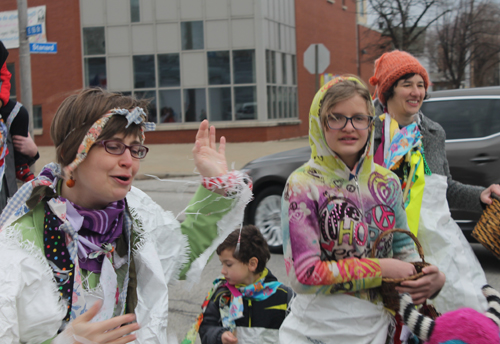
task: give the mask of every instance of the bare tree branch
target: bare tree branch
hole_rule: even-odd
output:
[[[443,16],[451,10],[441,6],[449,0],[369,0],[369,5],[374,12],[378,19],[377,22],[382,28],[382,38],[377,42],[371,42],[369,47],[371,51],[379,52],[384,50],[387,46],[389,41],[392,49],[398,49],[412,52],[412,50],[419,50],[427,29]],[[436,9],[435,13],[431,12]],[[367,47],[362,47],[366,50]]]
[[[444,81],[448,82],[452,87],[457,88],[461,86],[469,69],[471,75],[470,86],[483,86],[493,84],[498,84],[498,66],[500,62],[500,7],[490,0],[460,0],[457,5],[449,15],[443,16],[436,26],[433,34],[434,40],[430,40],[427,46],[430,58],[442,74]]]

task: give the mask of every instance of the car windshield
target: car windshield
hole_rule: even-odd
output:
[[[424,115],[437,122],[444,128],[448,140],[455,139],[478,138],[489,136],[500,132],[500,115],[497,110],[500,109],[500,99],[449,99],[446,100],[432,99],[423,103],[422,110]]]

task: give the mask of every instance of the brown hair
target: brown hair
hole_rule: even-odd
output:
[[[324,128],[327,128],[328,114],[329,110],[337,104],[354,96],[359,95],[365,100],[368,114],[373,117],[375,115],[375,111],[369,91],[365,83],[354,75],[345,75],[342,77],[349,77],[356,78],[359,82],[352,80],[344,80],[337,83],[330,87],[324,95],[320,109],[320,116],[321,122]]]
[[[237,245],[240,233],[240,229],[237,229],[230,233],[226,239],[218,246],[216,251],[219,256],[225,249],[233,250],[233,257],[244,264],[248,264],[252,257],[256,257],[258,260],[258,264],[255,273],[260,273],[265,269],[267,262],[271,257],[267,242],[266,241],[257,227],[253,225],[245,225],[241,230],[241,236],[239,252],[236,255],[234,251]]]
[[[100,118],[110,110],[114,108],[120,108],[131,109],[136,107],[140,107],[147,113],[148,100],[139,100],[131,96],[126,96],[119,93],[112,93],[99,88],[82,89],[79,93],[70,96],[63,101],[56,112],[51,125],[51,137],[56,147],[56,152],[57,162],[64,167],[70,164],[75,158],[80,144],[92,125]],[[109,139],[118,133],[126,135],[140,135],[140,126],[134,123],[127,128],[125,128],[127,121],[124,116],[112,116],[99,136],[98,141]]]

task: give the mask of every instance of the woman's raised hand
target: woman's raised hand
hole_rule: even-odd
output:
[[[117,344],[123,344],[131,342],[136,339],[136,334],[130,334],[140,328],[139,324],[135,323],[124,325],[135,320],[135,314],[128,314],[116,317],[103,321],[91,323],[92,318],[97,314],[103,302],[96,302],[87,312],[77,317],[71,324],[71,328],[75,342],[85,344],[85,342]]]
[[[223,175],[227,173],[227,164],[225,156],[225,146],[226,144],[225,137],[221,136],[218,151],[216,148],[216,132],[214,126],[209,127],[209,121],[205,120],[201,122],[196,138],[195,145],[192,151],[193,153],[194,161],[197,169],[203,177],[215,177]]]

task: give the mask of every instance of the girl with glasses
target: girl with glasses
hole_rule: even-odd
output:
[[[238,171],[228,172],[225,157],[225,138],[221,138],[218,151],[216,147],[215,130],[206,120],[200,124],[193,153],[195,164],[203,179],[186,212],[186,220],[180,225],[170,212],[166,212],[145,194],[131,185],[140,167],[140,160],[147,155],[148,149],[144,144],[144,132],[153,128],[152,123],[145,123],[148,102],[98,89],[87,89],[65,99],[57,111],[51,127],[51,136],[56,147],[57,162],[45,166],[35,180],[24,185],[9,202],[0,219],[0,341],[18,343],[126,343],[136,340],[141,343],[167,343],[168,283],[185,277],[195,281],[215,248],[236,225],[251,194],[246,177]]]
[[[411,261],[420,261],[412,240],[404,234],[396,233],[376,248],[372,245],[381,233],[393,228],[408,228],[402,201],[402,194],[397,176],[373,162],[373,149],[372,122],[374,110],[368,89],[357,77],[348,75],[335,78],[320,89],[313,100],[309,116],[309,140],[311,147],[311,159],[289,177],[283,196],[282,213],[285,264],[291,285],[297,295],[291,306],[291,312],[280,329],[280,343],[384,343],[393,336],[393,315],[384,309],[379,291],[383,277],[394,278],[404,278],[416,273]],[[378,258],[369,258],[375,248]],[[424,292],[424,297],[432,296]]]

